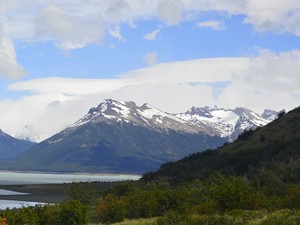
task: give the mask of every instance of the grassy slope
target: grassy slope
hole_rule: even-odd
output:
[[[127,220],[123,222],[112,224],[115,225],[149,225],[166,224],[179,225],[188,224],[188,225],[196,223],[200,225],[202,224],[204,225],[208,224],[217,225],[231,224],[232,225],[272,225],[276,224],[281,225],[286,225],[299,224],[300,218],[300,210],[282,210],[270,211],[264,210],[254,211],[240,210],[236,210],[224,214],[202,215],[191,215],[185,218],[171,218],[172,215],[169,215],[169,221],[167,222],[161,218],[142,219],[136,220]],[[94,223],[89,225],[95,225]]]

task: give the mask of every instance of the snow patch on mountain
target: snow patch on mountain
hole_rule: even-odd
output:
[[[262,116],[246,108],[238,107],[234,110],[230,109],[214,107],[193,107],[185,113],[173,114],[164,112],[148,104],[143,104],[142,106],[138,106],[133,102],[115,101],[117,100],[107,99],[96,107],[90,109],[88,113],[83,118],[79,120],[72,126],[65,130],[65,135],[71,133],[79,127],[92,123],[92,124],[103,123],[113,124],[130,123],[137,126],[141,126],[161,132],[168,132],[171,130],[183,132],[194,133],[202,132],[214,136],[228,138],[228,141],[234,141],[244,130],[255,129],[268,123],[272,120],[271,111],[265,111],[265,118]]]
[[[203,131],[200,128],[188,123],[185,121],[172,114],[166,113],[158,109],[147,104],[141,106],[137,106],[134,102],[126,102],[107,99],[95,108],[90,109],[88,113],[81,119],[76,122],[72,127],[75,128],[84,125],[88,123],[98,123],[102,122],[111,124],[112,123],[131,123],[138,126],[142,126],[146,127],[150,129],[154,129],[163,132],[167,132],[168,130],[185,131],[183,132],[197,133]]]
[[[216,135],[222,137],[227,137],[229,141],[235,140],[244,130],[255,129],[265,125],[273,120],[272,115],[276,112],[269,110],[268,116],[264,118],[263,116],[256,113],[246,108],[238,107],[234,110],[230,109],[214,107],[209,107],[207,106],[202,108],[193,107],[185,113],[181,113],[176,115],[176,116],[185,121],[199,127],[208,126],[211,128],[211,134]]]

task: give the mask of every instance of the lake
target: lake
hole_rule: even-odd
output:
[[[20,201],[4,200],[0,200],[0,210],[4,210],[8,208],[12,209],[15,208],[20,208],[24,206],[34,206],[38,204],[44,204],[42,203],[34,202]]]
[[[141,175],[131,174],[62,174],[40,173],[28,173],[18,172],[0,171],[0,185],[11,185],[34,184],[43,184],[60,183],[83,182],[91,182],[95,181],[110,182],[126,180],[137,180],[141,178]],[[33,202],[16,201],[6,200],[1,200],[1,195],[23,195],[28,193],[14,192],[7,190],[0,189],[0,209],[13,208],[18,208],[24,206],[30,206],[38,204],[42,204],[43,203]]]
[[[137,180],[141,178],[141,175],[131,174],[62,174],[40,173],[32,173],[14,172],[0,171],[0,185],[9,185],[32,184],[39,184],[60,183],[83,182],[89,182],[96,181],[109,182],[127,180]]]

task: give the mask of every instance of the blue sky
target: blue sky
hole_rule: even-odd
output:
[[[242,15],[237,15],[229,17],[202,16],[196,21],[187,21],[171,26],[166,26],[163,21],[153,19],[137,21],[134,29],[125,24],[120,26],[124,40],[119,40],[110,36],[105,36],[103,41],[100,45],[90,44],[82,48],[71,50],[66,50],[58,49],[53,41],[41,41],[28,43],[18,39],[15,43],[18,61],[26,71],[26,76],[20,79],[32,79],[38,77],[60,76],[67,77],[96,78],[102,78],[114,76],[129,71],[149,66],[143,56],[148,53],[156,53],[157,57],[156,63],[161,63],[204,58],[225,57],[254,56],[258,54],[259,49],[269,49],[276,53],[280,52],[293,50],[296,46],[300,46],[300,38],[292,34],[288,33],[264,32],[255,32],[250,24],[242,24],[246,17]],[[200,27],[196,24],[199,21],[215,20],[213,19],[221,20],[225,27],[221,30],[215,30],[208,27]],[[142,37],[156,30],[160,30],[155,40],[146,40]]]
[[[74,122],[86,113],[88,109],[98,104],[105,98],[114,98],[127,101],[133,100],[140,104],[146,102],[167,112],[183,112],[194,106],[215,105],[232,108],[239,106],[247,107],[260,113],[266,108],[278,110],[284,108],[289,110],[298,106],[300,100],[300,2],[296,0],[281,1],[253,0],[242,1],[234,0],[69,0],[62,1],[54,0],[36,1],[7,0],[0,3],[0,117],[0,128],[16,137],[29,138],[33,140],[42,140]]]

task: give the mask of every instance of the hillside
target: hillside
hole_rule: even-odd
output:
[[[107,99],[97,106],[90,109],[86,115],[69,127],[33,147],[19,156],[0,165],[0,169],[11,170],[29,170],[63,172],[97,172],[126,173],[141,173],[158,169],[161,164],[179,159],[188,155],[208,149],[215,149],[242,132],[246,129],[261,127],[271,121],[274,112],[270,111],[264,116],[247,109],[239,107],[234,110],[215,107],[211,108],[207,107],[199,108],[193,107],[184,114],[173,114],[164,112],[148,104],[139,106],[134,103]]]
[[[132,102],[123,102],[110,100],[106,100],[97,107],[90,109],[87,114],[73,125],[35,146],[18,157],[2,163],[0,169],[13,170],[30,170],[64,172],[100,172],[123,173],[142,173],[156,169],[165,162],[177,160],[189,154],[210,148],[215,148],[221,145],[225,142],[224,138],[208,135],[199,128],[191,125],[179,119],[175,116],[160,111],[148,105],[137,106]]]
[[[16,156],[20,154],[34,145],[35,145],[35,143],[28,141],[15,138],[7,134],[0,129],[0,160],[5,160]]]
[[[226,144],[222,147],[216,150],[208,150],[204,152],[194,154],[175,162],[168,163],[161,166],[159,170],[153,173],[149,173],[144,176],[144,180],[151,180],[163,177],[176,182],[183,181],[192,180],[196,178],[204,178],[216,172],[222,173],[226,175],[245,175],[250,177],[264,168],[267,168],[275,172],[280,169],[285,170],[277,173],[292,172],[289,179],[293,179],[300,178],[300,115],[300,107],[291,111],[282,117],[275,120],[264,127],[257,129],[255,132],[251,131],[246,132],[239,136],[239,139],[230,144]]]

